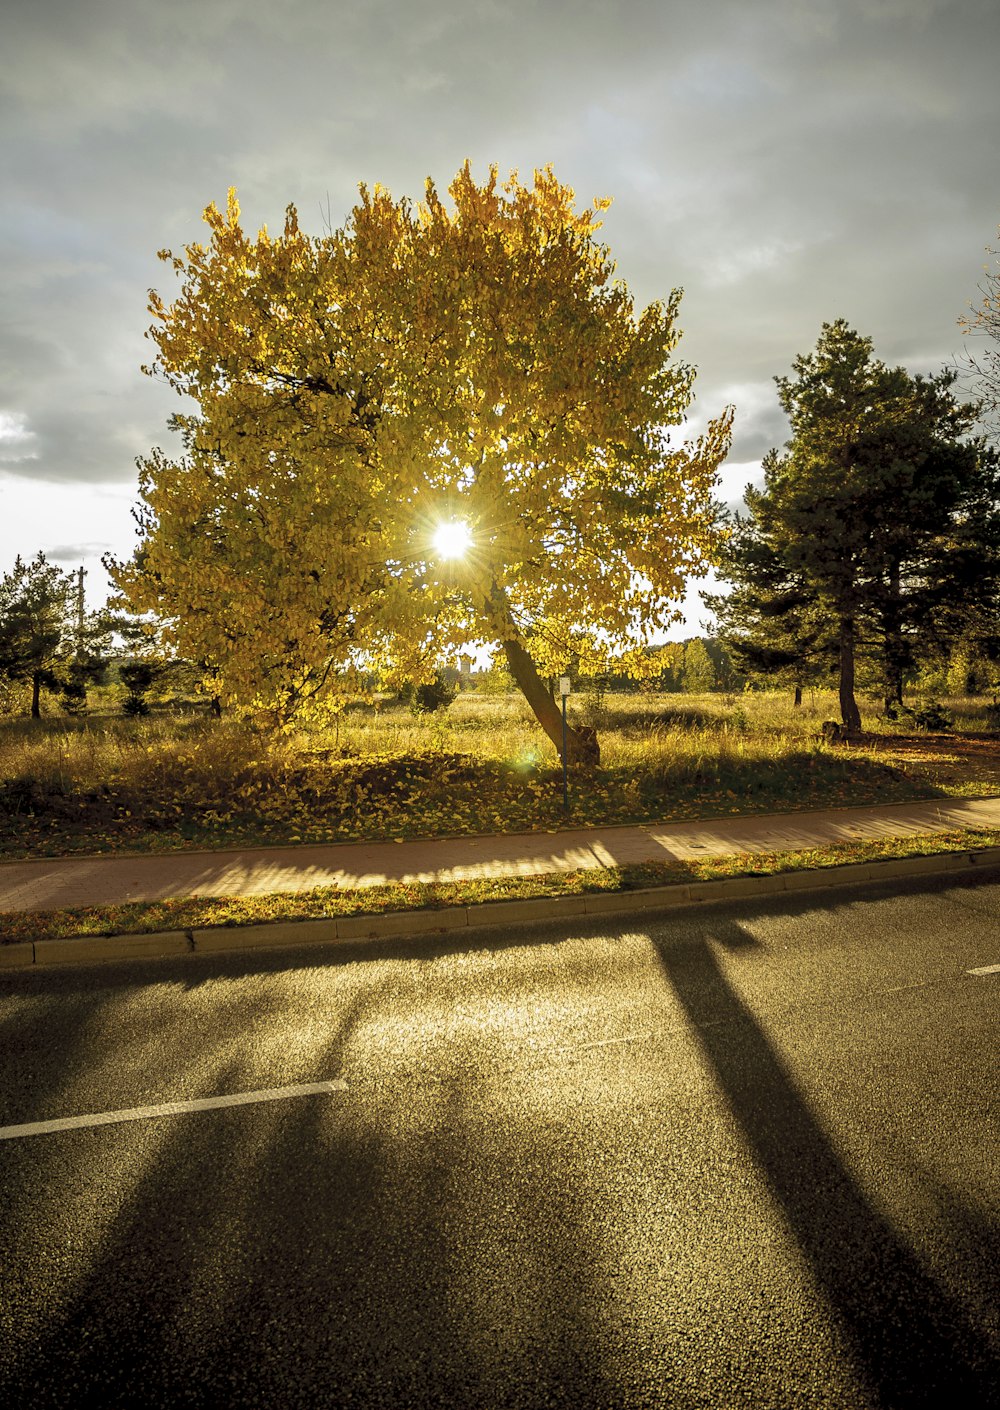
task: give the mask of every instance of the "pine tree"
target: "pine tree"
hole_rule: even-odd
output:
[[[803,572],[789,561],[780,526],[775,520],[768,491],[777,467],[777,452],[771,451],[763,458],[764,490],[748,485],[744,493],[748,514],[731,519],[720,557],[720,575],[734,585],[728,594],[703,595],[707,606],[716,614],[719,635],[738,671],[749,676],[763,676],[793,688],[795,705],[800,705],[804,686],[828,681],[836,666],[836,643],[826,613],[818,607]]]
[[[871,342],[840,321],[824,325],[815,351],[795,360],[793,378],[775,378],[792,433],[783,450],[766,457],[764,489],[747,493],[748,515],[736,522],[724,569],[734,585],[733,598],[719,608],[724,630],[740,663],[800,672],[835,655],[843,726],[853,733],[862,727],[855,691],[856,664],[862,652],[878,662],[888,714],[897,709],[917,636],[933,631],[935,614],[958,614],[989,595],[1000,483],[996,461],[981,440],[967,440],[976,412],[952,395],[953,372],[925,378],[875,360]]]
[[[40,717],[41,689],[59,690],[63,672],[73,658],[74,638],[72,577],[47,561],[44,553],[40,552],[27,564],[18,555],[12,570],[0,580],[0,676],[31,685],[31,718]]]

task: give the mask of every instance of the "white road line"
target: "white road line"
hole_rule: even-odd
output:
[[[0,1127],[0,1139],[12,1139],[103,1125],[177,1115],[220,1108],[282,1100],[300,1096],[327,1094],[348,1089],[343,1078],[330,1081],[306,1084],[142,1107]]]
[[[965,972],[971,975],[978,976],[1000,973],[1000,964],[971,969]]]

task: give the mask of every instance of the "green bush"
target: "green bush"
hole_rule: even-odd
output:
[[[456,689],[448,683],[441,672],[437,670],[433,681],[418,685],[413,691],[410,705],[414,713],[433,713],[439,710],[448,708],[453,702],[457,693]]]
[[[903,707],[902,713],[910,719],[917,728],[930,732],[946,731],[952,728],[954,721],[952,716],[939,701],[929,701],[925,705],[914,708]]]

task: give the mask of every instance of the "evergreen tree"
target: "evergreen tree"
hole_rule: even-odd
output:
[[[794,361],[794,377],[775,379],[792,434],[782,451],[766,457],[764,490],[748,492],[748,517],[737,520],[725,568],[734,585],[734,597],[721,608],[724,630],[740,663],[801,672],[835,657],[843,725],[851,732],[861,728],[854,683],[859,652],[868,652],[878,661],[888,713],[898,706],[916,635],[930,630],[937,610],[959,615],[969,604],[989,597],[995,554],[990,541],[997,525],[998,481],[996,461],[981,442],[966,440],[976,409],[958,403],[952,394],[953,372],[925,378],[875,360],[871,341],[839,321],[824,325],[815,351]]]
[[[0,580],[0,674],[9,680],[29,684],[31,688],[31,717],[39,718],[42,688],[57,690],[60,685],[60,671],[70,662],[73,652],[72,577],[49,563],[40,551],[29,564],[17,556],[12,570]]]
[[[800,705],[804,686],[827,681],[836,665],[836,644],[826,613],[818,608],[802,569],[790,563],[780,525],[776,522],[768,490],[778,463],[777,452],[771,450],[763,460],[765,488],[761,491],[748,484],[744,496],[749,512],[747,517],[734,516],[721,552],[720,571],[734,586],[729,594],[704,595],[704,600],[717,617],[719,635],[737,671],[750,676],[764,675],[793,688],[796,705]]]
[[[998,564],[997,534],[1000,523],[1000,465],[982,440],[965,439],[976,417],[976,408],[957,402],[951,390],[957,377],[947,369],[933,378],[913,377],[907,400],[894,421],[859,446],[858,464],[882,499],[875,505],[868,556],[869,634],[881,673],[886,714],[893,718],[902,704],[904,675],[913,668],[916,643],[962,631],[971,615],[995,602]]]
[[[18,555],[12,570],[0,580],[0,678],[31,685],[31,718],[40,718],[42,689],[60,693],[65,710],[77,714],[86,704],[87,684],[103,676],[110,632],[105,613],[85,613],[75,574],[66,572],[49,563],[41,551],[27,564]]]

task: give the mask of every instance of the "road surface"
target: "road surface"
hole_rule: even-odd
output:
[[[999,1153],[1000,886],[980,884],[862,891],[712,907],[630,927],[565,924],[436,940],[0,975],[0,1400],[13,1407],[265,1406],[670,1408],[989,1406],[1000,1394]]]

